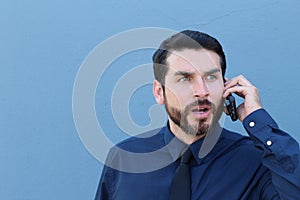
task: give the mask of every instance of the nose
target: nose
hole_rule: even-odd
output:
[[[192,87],[193,87],[193,93],[194,97],[201,98],[201,99],[208,96],[209,94],[209,90],[206,83],[205,82],[202,78],[199,78],[195,80]]]

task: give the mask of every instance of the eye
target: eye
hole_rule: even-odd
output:
[[[217,78],[217,76],[213,75],[208,75],[206,78],[206,80],[211,81],[218,79]]]
[[[180,82],[190,81],[190,78],[188,77],[182,77],[179,79],[179,83]]]

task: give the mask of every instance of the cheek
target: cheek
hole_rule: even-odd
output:
[[[187,93],[186,90],[180,90],[178,91],[174,89],[172,91],[168,89],[165,93],[165,99],[167,100],[167,104],[172,106],[175,107],[179,108],[183,108],[187,105],[185,105],[188,101],[187,96],[188,98],[188,94],[185,93]]]
[[[210,95],[212,99],[215,103],[222,102],[223,100],[224,87],[222,83],[222,86],[221,84],[217,84],[219,85],[216,85],[212,87],[209,88],[210,92]]]
[[[217,81],[209,82],[207,82],[205,83],[208,88],[213,91],[219,91],[224,90],[224,82],[218,79]]]

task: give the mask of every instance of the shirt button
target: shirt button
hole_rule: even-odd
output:
[[[269,140],[266,142],[268,146],[271,146],[272,145],[272,141]]]
[[[255,121],[254,123],[253,121],[249,123],[249,125],[250,127],[254,127],[255,125]]]

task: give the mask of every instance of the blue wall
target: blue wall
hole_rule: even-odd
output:
[[[149,27],[162,27],[176,30],[197,29],[211,34],[219,39],[223,45],[228,59],[228,78],[242,73],[259,88],[263,104],[278,122],[280,126],[300,141],[300,129],[299,125],[300,113],[300,91],[299,87],[300,57],[297,52],[300,48],[299,34],[300,3],[295,0],[265,0],[243,1],[234,0],[224,1],[188,1],[184,2],[168,1],[143,1],[139,0],[125,1],[118,0],[106,1],[89,0],[67,1],[0,0],[0,7],[0,126],[0,199],[92,199],[97,186],[102,166],[87,150],[81,141],[75,127],[72,111],[72,99],[73,85],[80,66],[92,49],[112,35],[134,28]],[[134,53],[128,57],[124,56],[113,63],[99,84],[95,98],[97,114],[106,132],[111,132],[110,139],[116,141],[124,137],[116,126],[110,111],[110,96],[114,85],[125,72],[138,65],[151,62],[152,49]],[[154,102],[150,86],[146,85],[135,92],[129,106],[133,120],[144,127],[150,121],[146,111]],[[232,123],[227,120],[226,127],[243,132],[240,123]]]

